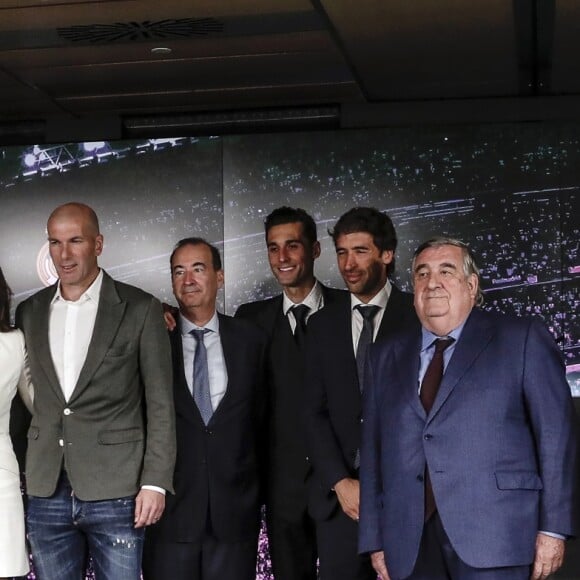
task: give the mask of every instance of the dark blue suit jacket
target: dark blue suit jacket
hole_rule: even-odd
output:
[[[421,332],[405,332],[389,341],[371,347],[366,375],[361,473],[360,552],[384,550],[390,577],[401,578],[411,574],[417,557],[424,521],[424,471],[427,463],[440,516],[454,549],[463,561],[474,568],[526,565],[533,561],[536,534],[540,530],[575,535],[573,508],[576,450],[575,415],[560,353],[546,329],[536,320],[515,318],[472,310],[445,373],[431,413],[427,417],[417,394]]]

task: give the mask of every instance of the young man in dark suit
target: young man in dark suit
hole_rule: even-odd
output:
[[[235,316],[251,320],[266,332],[269,337],[268,360],[267,364],[269,393],[268,418],[269,422],[268,437],[269,446],[267,479],[266,512],[270,552],[276,580],[315,580],[317,553],[315,527],[307,509],[308,501],[306,481],[310,468],[307,458],[303,420],[305,399],[302,343],[312,314],[333,304],[345,292],[324,287],[314,276],[314,263],[320,254],[315,222],[303,209],[280,207],[272,212],[265,221],[265,233],[269,263],[273,274],[283,289],[282,294],[269,299],[242,305]]]
[[[216,248],[200,238],[188,238],[178,242],[170,259],[173,291],[179,305],[178,325],[171,333],[173,360],[177,440],[177,459],[174,479],[175,495],[168,498],[166,512],[157,525],[148,530],[144,551],[143,570],[145,580],[220,580],[227,578],[254,580],[260,519],[261,495],[260,491],[261,445],[265,436],[262,429],[264,413],[263,376],[266,336],[252,324],[216,313],[216,296],[224,281],[220,255]]]
[[[311,512],[315,518],[319,552],[321,580],[375,580],[376,576],[368,555],[358,556],[359,481],[362,368],[368,344],[386,337],[408,326],[417,324],[411,295],[403,293],[388,280],[394,268],[394,256],[397,244],[395,229],[389,217],[373,208],[355,208],[342,215],[331,232],[336,250],[338,267],[350,292],[346,297],[315,315],[310,322],[306,348],[306,420],[310,457],[313,469],[310,481],[312,488]]]

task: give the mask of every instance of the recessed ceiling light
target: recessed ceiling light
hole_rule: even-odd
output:
[[[168,47],[155,47],[151,49],[151,54],[159,56],[168,55],[172,53],[172,49]]]

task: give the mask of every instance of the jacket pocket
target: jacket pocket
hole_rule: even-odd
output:
[[[132,353],[134,349],[133,349],[131,343],[116,345],[108,349],[105,356],[108,358],[120,358]]]
[[[32,439],[35,440],[39,438],[39,428],[35,426],[30,426],[28,430],[27,437],[28,439]]]
[[[102,445],[113,445],[139,441],[143,440],[144,436],[142,430],[139,428],[130,428],[126,429],[111,430],[101,431],[98,435],[98,443]]]
[[[527,490],[539,490],[543,489],[543,485],[538,473],[531,471],[497,471],[495,474],[497,487],[501,490],[516,490],[520,489]]]

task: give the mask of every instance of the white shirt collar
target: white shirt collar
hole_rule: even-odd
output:
[[[309,307],[311,314],[319,310],[323,297],[321,284],[316,280],[314,285],[311,291],[301,303]],[[297,304],[291,301],[285,293],[283,293],[283,311],[284,315],[287,315],[290,309],[297,305]]]
[[[61,291],[61,287],[60,280],[57,286],[57,289],[51,301],[51,305],[60,300],[71,303],[75,302],[80,303],[90,300],[96,302],[98,305],[103,279],[103,270],[99,268],[99,273],[93,282],[78,299],[77,301],[70,301],[63,297]]]
[[[203,328],[214,332],[219,334],[219,321],[217,311],[215,311],[208,323],[201,327],[193,323],[180,313],[179,312],[180,324],[180,328],[182,336],[185,336],[189,334],[191,330]]]
[[[364,303],[351,293],[351,309],[354,310],[356,306],[361,305],[375,305],[379,307],[384,310],[388,302],[392,288],[391,282],[387,279],[385,286],[379,290],[379,291],[368,303]]]

